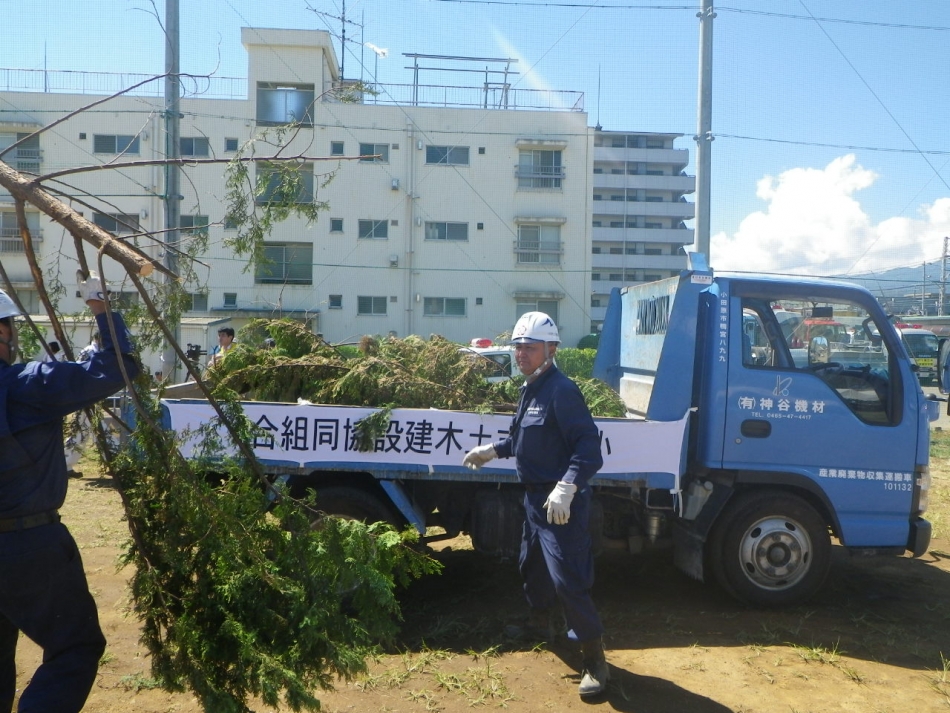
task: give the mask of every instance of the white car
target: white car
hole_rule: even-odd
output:
[[[485,379],[490,383],[498,383],[506,381],[512,377],[514,365],[514,352],[513,347],[507,345],[503,346],[493,344],[487,339],[473,339],[470,346],[461,348],[460,352],[471,353],[492,363],[492,373]]]

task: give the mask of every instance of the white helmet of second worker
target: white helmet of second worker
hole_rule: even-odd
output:
[[[519,318],[513,330],[511,344],[535,342],[547,342],[560,343],[559,333],[556,325],[552,318],[543,312],[527,312]]]
[[[0,288],[0,319],[3,319],[11,317],[20,316],[22,313],[10,296]]]

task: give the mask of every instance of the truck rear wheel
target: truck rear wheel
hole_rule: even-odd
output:
[[[829,568],[831,547],[828,529],[823,519],[813,507],[800,497],[786,493],[764,492],[739,496],[720,517],[711,539],[711,563],[717,579],[725,589],[742,601],[759,606],[781,606],[802,602],[816,593],[823,583]]]
[[[323,516],[332,516],[369,523],[383,521],[398,526],[396,518],[390,509],[378,498],[372,494],[358,488],[342,487],[329,487],[316,490],[316,498],[315,507],[319,514],[314,521],[314,526],[318,526]]]

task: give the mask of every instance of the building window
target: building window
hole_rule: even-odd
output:
[[[0,253],[25,253],[25,247],[20,234],[19,222],[14,211],[1,211],[0,216]],[[42,240],[40,229],[39,214],[34,212],[26,212],[27,226],[34,241]]]
[[[358,227],[358,237],[362,239],[388,239],[388,220],[359,220]]]
[[[112,307],[118,310],[126,311],[139,303],[140,297],[139,293],[130,291],[126,292],[113,292],[110,288],[109,297]]]
[[[466,300],[462,298],[426,297],[423,301],[423,316],[459,316],[464,317],[466,314]]]
[[[426,147],[426,164],[461,165],[465,166],[469,165],[469,147],[449,146],[436,146],[430,145]]]
[[[652,229],[663,229],[663,224],[659,222],[645,222],[645,228]]]
[[[328,301],[328,309],[342,309],[342,295],[338,294],[330,294]]]
[[[229,231],[233,231],[238,229],[238,221],[231,215],[229,214],[224,217],[223,226],[224,230]]]
[[[663,279],[663,276],[660,274],[651,274],[645,273],[643,279],[647,282],[654,282]]]
[[[664,141],[661,139],[652,139],[648,138],[646,141],[646,148],[651,149],[660,149],[664,148]]]
[[[31,135],[25,132],[9,133],[0,133],[0,150],[8,149],[14,143],[21,142],[18,147],[11,152],[9,151],[3,155],[3,160],[18,171],[35,174],[40,174],[41,158],[42,158],[39,135]]]
[[[239,147],[239,143],[237,138],[225,138],[225,152],[230,153],[237,152]]]
[[[312,111],[315,97],[313,84],[287,84],[259,82],[257,86],[257,123],[262,126],[277,126],[297,123],[307,126],[312,126]]]
[[[601,247],[594,246],[593,248],[592,246],[592,254],[601,254]]]
[[[468,223],[439,222],[425,222],[425,240],[431,240],[468,241]]]
[[[648,202],[663,202],[663,198],[660,196],[653,196],[649,195],[645,197],[645,201]]]
[[[476,296],[475,301],[476,306],[481,306],[483,303],[483,298],[481,297],[477,297]]]
[[[613,282],[621,282],[624,276],[620,273],[609,273],[608,281]]]
[[[592,223],[592,227],[602,227],[602,221],[600,220],[593,220]]]
[[[255,265],[255,284],[312,284],[313,252],[313,243],[272,243],[264,242],[263,247],[263,259]]]
[[[562,162],[562,150],[521,150],[519,154],[519,164],[516,170],[519,188],[561,188],[561,182],[564,177]]]
[[[593,170],[594,175],[595,174],[602,174],[604,173],[604,169],[599,167],[595,167]]]
[[[624,226],[624,222],[622,221],[611,221],[610,224],[610,228],[623,228]]]
[[[132,214],[108,214],[95,212],[93,215],[93,223],[107,231],[117,235],[122,234],[138,233],[140,231],[139,224],[139,216]]]
[[[280,164],[263,162],[258,165],[257,189],[259,194],[256,200],[258,204],[291,202],[292,203],[309,203],[313,201],[314,191],[314,168],[312,163],[302,163],[298,164],[286,163]]]
[[[649,255],[653,256],[662,255],[662,251],[661,248],[645,248],[643,254],[645,255]]]
[[[237,309],[237,293],[229,292],[224,292],[223,295],[223,308],[228,309]]]
[[[335,218],[330,218],[330,232],[343,232],[344,228],[343,219]]]
[[[541,225],[519,224],[518,238],[515,250],[518,256],[518,262],[524,264],[528,263],[543,264],[560,264],[561,245],[560,238],[560,225]]]
[[[622,195],[611,195],[610,198],[611,201],[622,201],[624,200],[624,196]]]
[[[180,137],[180,155],[184,157],[207,157],[210,153],[210,146],[208,137]]]
[[[371,316],[385,316],[387,313],[387,298],[384,296],[357,296],[357,314]]]
[[[592,297],[591,300],[591,304],[590,306],[595,308],[601,306],[601,300],[598,298]]]
[[[193,235],[207,235],[208,231],[209,221],[208,216],[202,215],[181,215],[179,224],[181,232]]]
[[[208,311],[208,294],[203,292],[201,293],[189,293],[190,301],[190,305],[186,305],[186,311],[191,311],[204,312]]]
[[[140,154],[140,142],[138,136],[124,135],[94,135],[93,146],[94,153],[115,154]]]
[[[559,304],[558,300],[547,300],[543,299],[533,300],[528,300],[518,299],[516,306],[516,314],[515,321],[527,312],[536,311],[542,312],[550,316],[556,324],[559,320],[558,312]]]
[[[359,147],[360,161],[362,162],[389,163],[389,144],[360,143]]]
[[[609,254],[614,255],[618,255],[623,254],[623,250],[622,247],[611,247],[609,250]]]
[[[591,276],[591,280],[594,281],[600,281],[601,279],[601,274],[599,273],[592,273]]]
[[[330,156],[344,156],[344,142],[340,141],[332,141],[330,145]]]

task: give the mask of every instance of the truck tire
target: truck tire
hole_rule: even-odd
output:
[[[719,517],[710,541],[710,557],[713,570],[720,585],[738,599],[754,606],[783,606],[801,603],[816,593],[825,580],[830,563],[831,543],[827,525],[817,511],[802,498],[788,493],[762,492],[739,495]]]
[[[340,486],[317,489],[315,506],[317,511],[322,515],[327,515],[369,523],[384,521],[398,527],[399,523],[391,510],[378,498],[372,494],[361,489]],[[314,526],[319,526],[321,515],[314,520]]]

